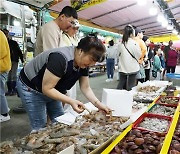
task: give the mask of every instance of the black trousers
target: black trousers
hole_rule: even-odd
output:
[[[117,89],[121,89],[120,90],[124,89],[128,90],[128,91],[132,89],[132,86],[133,88],[136,84],[136,74],[130,74],[128,75],[123,73],[119,73],[120,77],[119,83],[118,84]]]
[[[175,73],[175,70],[176,66],[169,66],[165,67],[167,68],[167,73]]]

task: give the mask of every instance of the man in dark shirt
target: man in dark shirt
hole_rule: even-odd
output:
[[[6,36],[7,37],[10,49],[11,59],[12,65],[11,69],[8,74],[7,84],[8,92],[5,94],[8,96],[16,95],[17,91],[16,93],[16,85],[17,75],[17,71],[19,59],[20,58],[22,63],[24,63],[23,55],[19,46],[17,42],[11,39],[11,37],[9,35],[9,31],[6,29],[3,30],[3,31]]]
[[[170,39],[169,44],[168,46],[165,46],[164,51],[162,52],[164,52],[165,66],[165,67],[162,74],[162,78],[164,79],[164,75],[165,75],[167,69],[167,65],[168,53],[171,48],[173,44],[172,39],[171,41]]]

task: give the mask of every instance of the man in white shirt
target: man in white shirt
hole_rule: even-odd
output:
[[[62,33],[63,31],[67,31],[70,27],[74,25],[74,20],[78,18],[77,11],[73,8],[69,6],[65,6],[62,10],[59,15],[56,19],[45,24],[41,27],[37,35],[35,47],[35,51],[34,56],[36,56],[41,53],[50,49],[60,47],[60,43],[62,39]],[[21,105],[12,110],[16,113],[21,113],[25,112],[25,110],[23,106]]]
[[[60,47],[60,43],[62,38],[62,33],[63,31],[67,31],[73,24],[74,23],[74,19],[76,19],[78,18],[77,11],[73,8],[69,6],[67,6],[63,8],[59,15],[56,19],[52,21],[47,23],[41,27],[38,33],[36,42],[35,51],[35,56],[36,56],[40,53],[45,51],[49,49],[56,48]]]

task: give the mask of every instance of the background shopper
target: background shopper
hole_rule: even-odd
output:
[[[109,45],[107,49],[106,56],[107,60],[106,58],[106,63],[107,75],[108,79],[105,81],[108,82],[113,81],[114,73],[115,62],[117,57],[117,49],[115,45],[114,47],[114,42],[112,39],[110,42],[109,40]]]
[[[135,30],[134,29],[131,25],[127,25],[124,29],[123,37],[122,38],[122,42],[119,44],[118,49],[119,61],[118,65],[119,67],[119,71],[120,79],[118,84],[117,89],[122,89],[131,90],[136,84],[136,76],[140,69],[138,61],[140,59],[141,55],[141,51],[139,46],[134,39],[135,34]]]
[[[1,41],[0,50],[0,122],[4,122],[5,121],[10,120],[10,117],[8,113],[9,112],[7,100],[5,94],[5,85],[8,73],[8,72],[11,68],[11,66],[10,51],[7,39],[3,32],[0,29],[0,43]]]
[[[141,56],[139,60],[138,60],[140,67],[140,69],[136,77],[137,79],[137,81],[144,82],[145,80],[145,70],[143,65],[144,59],[145,56],[147,52],[147,48],[145,42],[142,40],[143,36],[143,32],[140,28],[136,27],[138,28],[135,28],[135,38],[134,38],[137,43],[139,46],[141,50]]]
[[[143,63],[145,64],[143,64],[145,71],[145,81],[151,80],[150,79],[150,74],[151,64],[151,60],[153,56],[153,53],[151,47],[149,46],[150,42],[149,38],[147,36],[143,36],[143,39],[142,39],[145,43],[147,47],[147,51],[145,55],[144,62]]]
[[[16,95],[17,93],[16,87],[17,73],[19,59],[20,59],[22,64],[24,63],[23,55],[19,46],[17,42],[13,40],[12,39],[10,35],[9,36],[9,31],[6,29],[3,30],[3,31],[6,36],[7,37],[10,50],[11,60],[11,65],[12,63],[11,69],[8,74],[7,84],[8,92],[5,94],[8,96]]]

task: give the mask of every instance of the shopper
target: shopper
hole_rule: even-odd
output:
[[[115,61],[117,57],[117,49],[114,45],[114,41],[112,39],[110,42],[109,40],[109,45],[107,49],[106,56],[107,60],[106,58],[106,63],[107,75],[108,79],[106,79],[106,83],[107,82],[113,81],[114,71]]]
[[[62,40],[60,42],[60,47],[69,46],[77,46],[79,41],[79,37],[78,39],[77,35],[80,25],[77,19],[75,19],[72,24],[72,25],[68,30],[63,32],[62,35]]]
[[[10,46],[11,61],[12,65],[11,69],[8,74],[7,84],[8,92],[5,94],[8,96],[16,95],[17,93],[16,87],[17,73],[19,58],[23,64],[24,62],[23,55],[20,48],[18,44],[14,39],[13,41],[10,35],[9,36],[9,31],[6,29],[3,30],[3,31],[6,36],[8,40],[9,48]]]
[[[78,18],[77,11],[73,8],[69,6],[65,6],[60,13],[58,17],[54,20],[47,23],[41,27],[38,33],[35,48],[35,56],[36,56],[40,53],[47,50],[54,48],[56,48],[60,47],[60,43],[62,38],[62,35],[63,31],[67,31],[72,25],[74,23],[74,19],[76,19]]]
[[[158,51],[158,48],[155,48],[154,51],[155,56],[154,57],[153,63],[152,76],[153,76],[155,80],[160,80],[161,79],[161,75],[162,69],[161,62],[159,57],[161,53],[159,49]]]
[[[60,43],[60,47],[71,46],[77,46],[78,44],[78,40],[80,40],[76,37],[78,36],[76,35],[79,29],[80,25],[78,21],[78,20],[75,19],[73,25],[72,23],[72,27],[69,28],[67,32],[63,32],[62,37],[62,39]],[[76,88],[76,84],[74,84],[74,86],[69,90],[67,90],[67,95],[72,98],[75,99],[76,99],[77,93],[76,95],[77,91]],[[69,109],[70,105],[68,104],[62,104],[64,105],[64,109],[65,111]]]
[[[5,83],[7,78],[8,72],[11,68],[11,66],[10,51],[7,39],[3,32],[0,29],[0,40],[1,44],[0,49],[0,122],[2,122],[10,120],[10,117],[8,113],[9,112],[8,109],[8,105],[7,100],[5,94]]]
[[[176,65],[177,65],[178,53],[175,49],[171,48],[170,49],[168,52],[167,65],[167,73],[175,73]]]
[[[149,45],[150,43],[150,41],[148,37],[147,36],[143,36],[143,39],[142,39],[145,43],[147,47],[147,51],[145,55],[144,62],[143,63],[145,64],[143,64],[145,71],[145,81],[151,80],[150,79],[150,74],[151,64],[151,60],[153,56],[153,54],[152,50]]]
[[[37,56],[24,67],[20,74],[18,82],[18,90],[22,99],[29,117],[31,124],[33,130],[37,130],[46,126],[47,118],[46,112],[53,123],[55,122],[55,118],[63,114],[63,110],[61,102],[64,102],[71,105],[76,112],[81,113],[84,109],[84,104],[77,100],[71,98],[65,95],[67,90],[68,90],[74,85],[77,80],[79,80],[80,86],[82,92],[87,98],[91,102],[98,108],[103,110],[108,113],[111,110],[106,106],[104,105],[97,99],[89,85],[88,68],[93,65],[98,61],[102,61],[104,59],[105,51],[104,45],[102,43],[97,37],[93,36],[87,36],[79,42],[77,47],[72,46],[53,49],[42,53]]]
[[[36,56],[42,52],[50,49],[57,48],[61,46],[60,44],[62,40],[62,35],[63,31],[67,31],[74,23],[74,19],[76,19],[78,18],[77,11],[73,8],[69,6],[65,6],[60,13],[58,17],[54,20],[47,23],[41,27],[38,33],[35,46],[35,53],[34,55]],[[13,111],[17,113],[21,113],[25,112],[25,110],[22,104],[20,106],[16,107]]]
[[[162,74],[162,78],[164,81],[164,76],[167,70],[167,65],[168,53],[170,49],[171,49],[173,44],[172,40],[170,40],[168,46],[165,46],[164,51],[164,57],[165,63],[165,67]]]
[[[141,50],[138,44],[134,41],[135,32],[134,28],[130,25],[127,25],[124,29],[124,33],[122,39],[122,43],[119,44],[118,48],[119,62],[118,64],[119,68],[119,72],[120,78],[119,83],[117,87],[117,89],[123,89],[130,90],[135,86],[136,82],[136,76],[140,68],[139,65],[138,60],[140,59],[141,55]]]
[[[134,38],[136,42],[137,42],[140,47],[141,51],[141,56],[139,60],[138,59],[140,66],[140,70],[137,75],[137,77],[136,75],[137,81],[144,82],[145,80],[145,70],[143,64],[144,58],[147,52],[147,48],[146,45],[142,39],[143,37],[143,31],[139,28],[137,28],[139,27],[135,28],[135,38]]]

